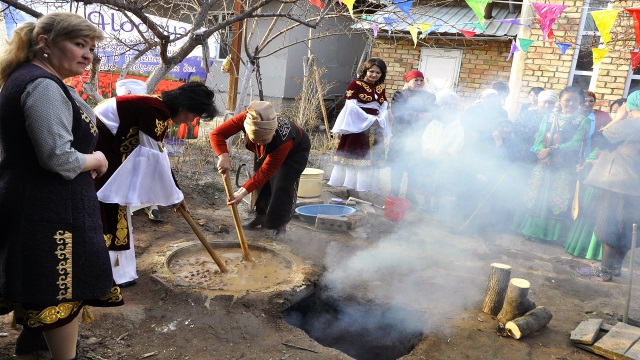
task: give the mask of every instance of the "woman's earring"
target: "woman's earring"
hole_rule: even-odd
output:
[[[46,60],[49,56],[49,54],[48,53],[44,53],[43,56]]]

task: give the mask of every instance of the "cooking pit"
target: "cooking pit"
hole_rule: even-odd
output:
[[[250,244],[249,249],[253,262],[244,261],[242,251],[238,242],[225,241],[227,242],[208,242],[227,268],[227,273],[222,273],[202,244],[193,242],[174,244],[159,265],[155,277],[170,285],[189,287],[206,294],[210,297],[223,294],[228,295],[241,296],[250,292],[270,292],[286,290],[301,286],[304,282],[307,269],[296,256],[288,252],[286,248],[277,244]]]
[[[283,317],[286,322],[303,330],[312,338],[322,345],[337,349],[358,360],[394,360],[410,353],[421,340],[426,323],[424,315],[414,310],[398,306],[375,303],[367,303],[353,299],[340,299],[324,294],[322,290],[317,290],[283,311]]]

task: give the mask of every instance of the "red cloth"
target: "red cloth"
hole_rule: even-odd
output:
[[[259,146],[249,140],[246,145],[247,149],[258,155],[258,158],[264,158],[264,161],[255,173],[242,187],[246,189],[249,193],[263,186],[275,173],[281,166],[292,147],[294,142],[293,140],[289,140],[281,145],[269,154],[265,154],[265,146]],[[229,152],[227,147],[226,140],[244,129],[244,122],[247,112],[245,111],[232,117],[217,127],[209,134],[210,144],[217,156]]]
[[[404,78],[405,82],[408,82],[415,78],[420,77],[422,77],[424,80],[424,76],[422,72],[414,69],[415,70],[411,70],[404,74]]]

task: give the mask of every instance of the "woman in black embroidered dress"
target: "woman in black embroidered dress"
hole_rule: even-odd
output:
[[[85,305],[110,306],[123,304],[119,288],[113,285],[109,259],[102,231],[99,207],[93,179],[105,173],[108,163],[102,152],[93,152],[98,133],[92,110],[77,94],[63,83],[64,79],[82,74],[91,63],[96,42],[103,39],[102,31],[79,15],[68,13],[51,13],[33,22],[26,22],[17,27],[0,58],[0,204],[0,315],[13,311],[16,321],[24,327],[16,343],[16,354],[21,355],[41,350],[49,350],[53,359],[75,359],[79,310],[86,310]]]

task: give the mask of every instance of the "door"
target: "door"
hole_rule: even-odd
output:
[[[427,89],[434,93],[440,90],[446,89],[455,91],[457,87],[462,56],[462,50],[456,49],[426,48],[422,48],[419,69],[424,74],[427,79]]]

